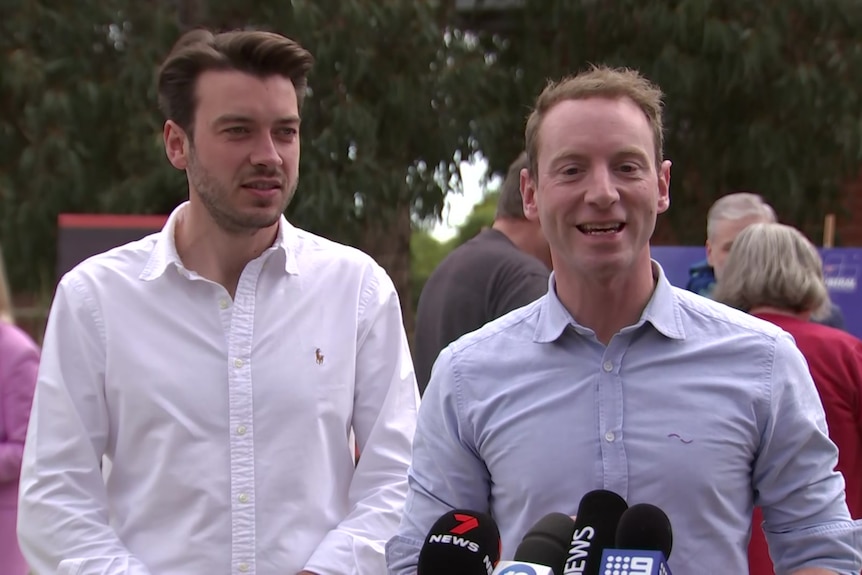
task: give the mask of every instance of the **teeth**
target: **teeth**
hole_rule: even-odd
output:
[[[583,232],[593,234],[610,233],[614,233],[620,230],[623,224],[597,225],[599,224],[587,224],[585,225],[578,226]]]

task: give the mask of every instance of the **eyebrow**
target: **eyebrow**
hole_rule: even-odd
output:
[[[255,122],[251,117],[240,114],[226,114],[217,118],[213,123],[214,126],[218,126],[231,123],[249,124]],[[298,115],[293,115],[278,119],[276,122],[278,124],[299,124],[301,120]]]
[[[631,146],[627,146],[618,151],[613,154],[613,158],[616,160],[623,158],[634,158],[645,163],[649,163],[649,158],[646,152],[639,147]],[[556,167],[566,162],[573,161],[588,161],[590,155],[573,152],[565,152],[558,155],[552,159],[550,165]]]
[[[555,167],[562,163],[575,160],[576,161],[583,161],[587,159],[587,155],[573,152],[563,152],[552,158],[550,165]]]
[[[635,157],[640,159],[645,162],[649,162],[649,158],[646,152],[640,148],[631,146],[624,148],[615,154],[616,157]]]

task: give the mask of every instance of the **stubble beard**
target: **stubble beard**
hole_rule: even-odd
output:
[[[232,194],[239,191],[226,186],[211,175],[207,169],[200,164],[192,153],[187,170],[190,182],[208,213],[217,226],[231,235],[248,235],[272,226],[277,223],[291,202],[296,192],[298,181],[297,177],[287,178],[285,192],[278,212],[261,211],[249,213],[243,213],[231,207],[230,202]],[[285,177],[274,170],[265,170],[259,169],[252,175],[266,177]],[[270,203],[265,200],[260,200],[259,207],[264,208]]]

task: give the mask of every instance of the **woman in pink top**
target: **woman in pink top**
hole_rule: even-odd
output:
[[[16,531],[18,487],[24,444],[37,374],[39,351],[33,340],[13,324],[12,310],[2,262],[0,260],[0,572],[4,575],[25,575],[28,571],[27,565],[18,547]]]

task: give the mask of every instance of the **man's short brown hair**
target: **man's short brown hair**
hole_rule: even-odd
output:
[[[579,100],[596,97],[613,99],[629,98],[643,111],[653,131],[655,156],[657,167],[661,163],[663,156],[662,95],[661,89],[635,70],[624,68],[612,68],[604,66],[593,66],[588,71],[565,78],[557,82],[549,82],[538,97],[534,108],[527,121],[525,133],[526,149],[529,160],[531,176],[537,180],[538,134],[543,120],[551,108],[562,101]]]
[[[215,34],[207,30],[198,29],[187,32],[179,39],[162,65],[158,74],[158,90],[159,106],[166,118],[175,122],[191,137],[196,107],[195,89],[198,77],[204,72],[214,70],[234,70],[260,77],[280,76],[290,79],[296,91],[298,104],[300,109],[307,89],[307,76],[314,63],[312,55],[295,41],[276,33],[261,31],[234,31]]]

